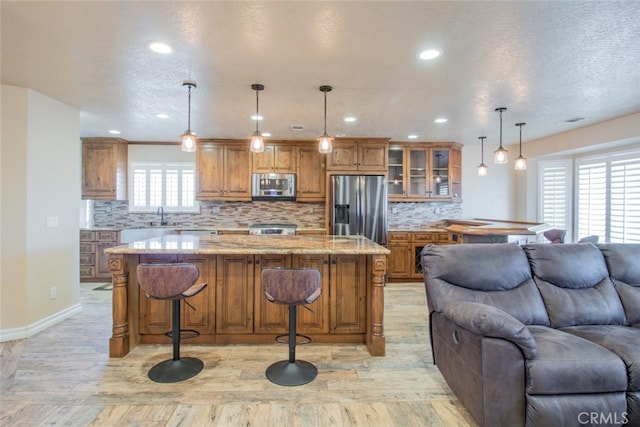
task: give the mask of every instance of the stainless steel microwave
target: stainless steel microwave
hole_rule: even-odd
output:
[[[261,201],[294,201],[296,194],[296,174],[291,174],[262,173],[264,174],[252,174],[252,200]]]

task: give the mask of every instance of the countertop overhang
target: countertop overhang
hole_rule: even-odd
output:
[[[362,236],[283,236],[241,235],[165,235],[154,238],[130,243],[106,249],[105,253],[110,255],[121,254],[267,254],[382,254],[387,255],[391,252],[386,248]]]

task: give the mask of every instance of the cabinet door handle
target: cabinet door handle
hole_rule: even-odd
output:
[[[255,263],[257,265],[261,264],[260,263],[260,260],[256,260]]]

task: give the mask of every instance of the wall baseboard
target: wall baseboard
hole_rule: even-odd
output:
[[[9,341],[27,338],[53,326],[78,313],[82,310],[82,305],[78,303],[59,312],[55,313],[32,324],[24,327],[8,329],[6,330],[0,330],[0,342],[4,342]]]

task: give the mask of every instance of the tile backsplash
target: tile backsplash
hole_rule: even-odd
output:
[[[171,225],[186,227],[247,226],[254,223],[294,223],[301,228],[323,228],[325,224],[325,203],[269,202],[255,202],[200,202],[200,213],[165,213],[165,220]],[[388,203],[388,230],[419,226],[443,219],[461,218],[461,203],[457,202],[445,203],[446,202],[398,203]],[[158,226],[161,217],[156,213],[129,213],[127,201],[93,201],[93,227],[135,227],[148,226],[151,222]]]

